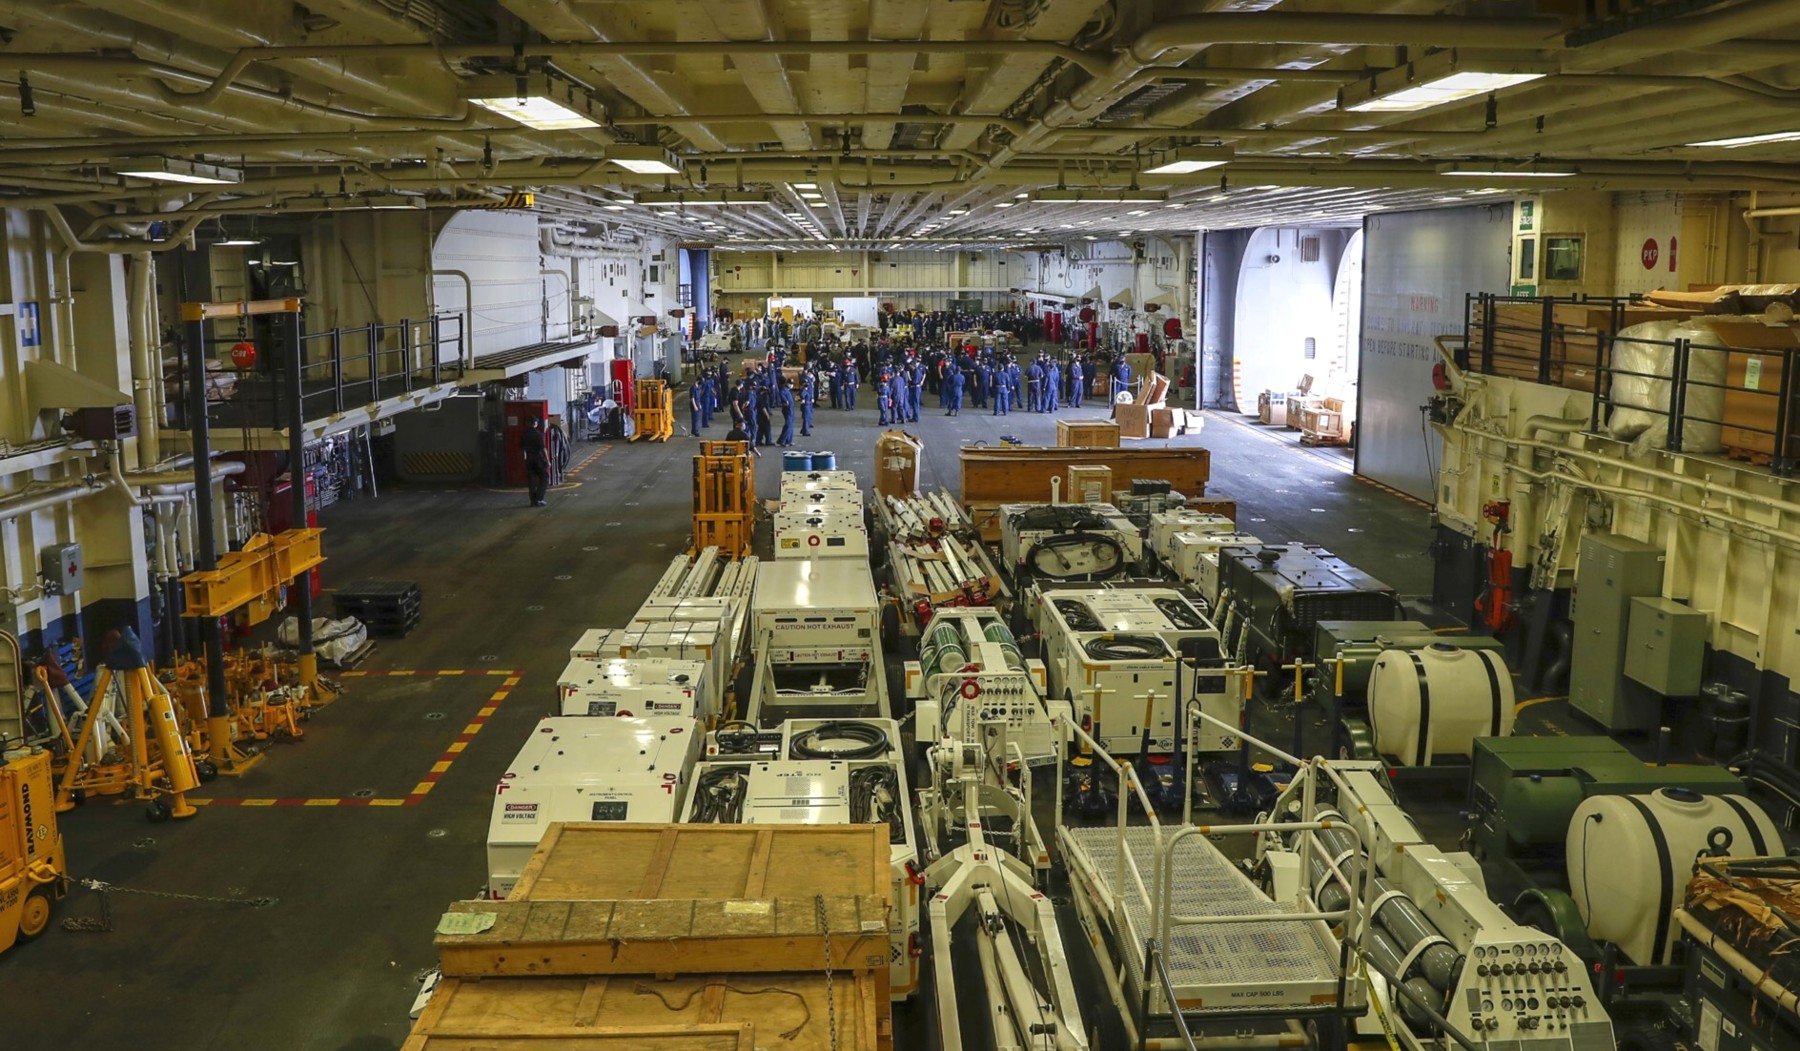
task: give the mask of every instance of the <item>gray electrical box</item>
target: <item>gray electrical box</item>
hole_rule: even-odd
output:
[[[1705,645],[1708,637],[1709,617],[1704,612],[1663,597],[1637,597],[1631,603],[1625,665],[1625,676],[1666,697],[1687,697],[1697,695],[1701,684]]]
[[[82,589],[84,581],[84,565],[81,544],[66,544],[47,547],[41,550],[40,572],[44,580],[45,593],[53,595],[70,595]]]
[[[1614,534],[1588,535],[1581,540],[1572,611],[1574,631],[1570,684],[1570,704],[1611,731],[1651,730],[1661,718],[1657,698],[1626,688],[1624,673],[1632,599],[1661,596],[1665,556],[1659,548]]]

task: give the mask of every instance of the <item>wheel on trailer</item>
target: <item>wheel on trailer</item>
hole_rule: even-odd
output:
[[[1335,735],[1334,750],[1337,758],[1347,760],[1372,760],[1377,758],[1370,729],[1366,723],[1359,719],[1347,718],[1340,721]]]
[[[1344,1051],[1348,1046],[1348,1027],[1344,1018],[1334,1016],[1312,1020],[1307,1025],[1308,1047],[1313,1051]]]
[[[149,803],[146,808],[146,819],[152,823],[163,823],[169,821],[172,816],[172,808],[163,800],[159,798]]]
[[[55,899],[49,885],[41,885],[34,888],[27,896],[21,913],[17,936],[17,942],[29,942],[41,936],[48,928],[55,911]]]
[[[880,637],[884,652],[893,655],[900,655],[901,626],[899,609],[894,602],[888,602],[883,606],[879,619],[879,627]]]
[[[201,783],[209,783],[219,776],[218,766],[209,760],[200,760],[195,763],[196,776]]]
[[[912,704],[905,694],[905,677],[903,663],[896,657],[890,657],[885,660],[885,670],[889,699],[890,717],[899,720],[908,717],[912,711]]]

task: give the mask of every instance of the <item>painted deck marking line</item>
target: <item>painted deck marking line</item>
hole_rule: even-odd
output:
[[[394,807],[419,805],[483,728],[502,702],[509,696],[525,674],[524,670],[490,669],[452,669],[429,671],[405,669],[383,671],[345,672],[339,674],[347,677],[457,675],[491,675],[504,677],[502,683],[406,796],[395,798],[308,797],[264,798],[195,797],[188,801],[197,806],[270,808],[275,807]]]

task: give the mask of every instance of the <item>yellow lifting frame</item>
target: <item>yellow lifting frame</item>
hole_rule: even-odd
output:
[[[189,617],[219,617],[247,608],[251,623],[261,623],[276,609],[278,588],[324,562],[321,544],[322,528],[293,528],[274,535],[256,534],[242,550],[220,556],[217,569],[190,573],[181,578]]]

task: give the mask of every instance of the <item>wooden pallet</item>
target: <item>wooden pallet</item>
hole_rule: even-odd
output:
[[[837,974],[828,989],[824,974],[709,975],[672,978],[637,976],[581,978],[494,978],[478,981],[445,978],[434,992],[402,1051],[757,1051],[762,1048],[807,1051],[888,1051],[892,1042],[884,968],[874,974]],[[837,1039],[833,1042],[829,1018],[836,1011]]]
[[[884,826],[745,826],[558,823],[552,825],[506,901],[453,902],[446,920],[476,927],[471,933],[440,934],[436,940],[443,972],[453,977],[797,971],[886,969],[891,885],[888,842]],[[830,964],[825,956],[826,932],[830,932]]]
[[[1770,466],[1773,462],[1772,452],[1729,446],[1724,446],[1721,454],[1730,459],[1749,463],[1756,466]]]

